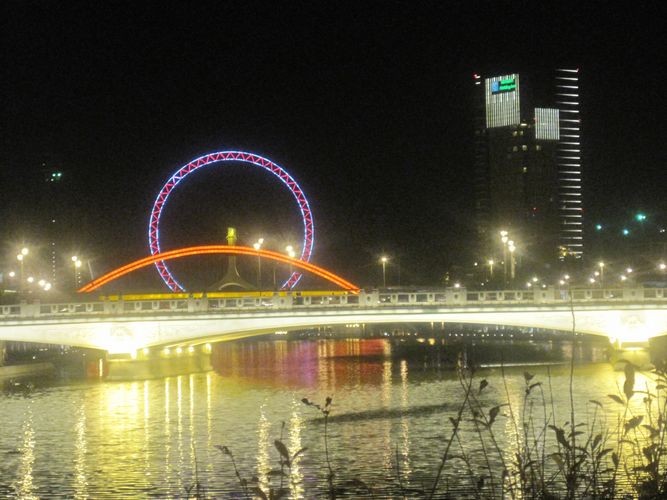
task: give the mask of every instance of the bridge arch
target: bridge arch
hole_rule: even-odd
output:
[[[257,256],[289,265],[302,270],[310,272],[331,282],[346,290],[356,292],[360,288],[339,276],[323,268],[302,260],[289,257],[280,253],[267,250],[256,250],[250,247],[227,245],[206,245],[201,246],[187,247],[160,253],[137,260],[113,270],[102,276],[88,283],[78,290],[79,293],[91,292],[110,282],[134,271],[159,262],[196,255],[219,254],[227,254]]]

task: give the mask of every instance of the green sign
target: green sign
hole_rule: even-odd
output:
[[[516,89],[516,79],[504,79],[499,81],[495,81],[491,83],[491,93],[496,94],[515,91]]]

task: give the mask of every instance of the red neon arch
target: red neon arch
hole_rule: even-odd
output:
[[[325,269],[305,261],[288,257],[280,253],[267,250],[256,250],[252,247],[224,245],[205,245],[178,249],[152,255],[135,261],[120,267],[88,283],[78,290],[79,294],[94,291],[105,284],[129,273],[160,261],[163,261],[196,255],[215,254],[228,254],[258,256],[282,263],[288,264],[300,269],[310,272],[331,282],[346,290],[355,292],[359,290],[357,286],[330,272]]]

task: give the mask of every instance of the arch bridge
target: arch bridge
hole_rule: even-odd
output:
[[[532,291],[512,290],[486,292],[449,289],[297,292],[272,292],[169,294],[108,296],[99,300],[55,304],[39,303],[0,306],[0,340],[49,343],[100,349],[112,354],[134,357],[140,352],[166,347],[194,349],[215,341],[237,339],[281,331],[298,330],[327,325],[394,323],[429,323],[434,322],[543,328],[560,331],[581,333],[605,336],[620,346],[647,342],[650,338],[667,334],[667,289],[630,288],[565,290],[553,288]]]

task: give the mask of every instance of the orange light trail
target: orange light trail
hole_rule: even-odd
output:
[[[257,256],[293,266],[312,273],[329,281],[348,291],[359,292],[359,287],[330,272],[325,269],[305,261],[289,257],[280,253],[267,250],[256,250],[250,247],[229,245],[206,245],[200,246],[188,247],[169,251],[149,256],[132,262],[116,269],[88,283],[78,290],[79,293],[91,292],[106,284],[127,274],[162,260],[168,260],[197,255],[216,254],[227,254]]]

